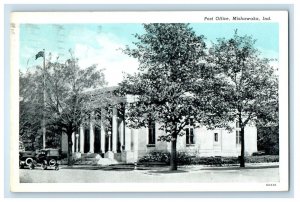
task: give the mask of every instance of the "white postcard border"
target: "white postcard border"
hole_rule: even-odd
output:
[[[15,34],[11,34],[11,54],[10,101],[11,107],[10,111],[11,119],[10,131],[11,171],[11,191],[16,192],[164,192],[185,191],[189,192],[202,191],[287,191],[289,183],[288,176],[289,176],[288,139],[288,122],[289,118],[288,113],[288,35],[288,15],[287,11],[191,11],[168,11],[170,12],[162,11],[158,12],[80,12],[80,17],[74,18],[77,14],[72,12],[60,13],[35,12],[35,13],[26,12],[12,13],[10,21],[16,25]],[[271,22],[279,23],[279,67],[279,100],[280,106],[279,111],[280,127],[280,183],[276,182],[276,186],[266,186],[266,183],[67,183],[52,183],[19,183],[18,143],[19,125],[18,121],[19,113],[19,81],[18,77],[19,57],[19,45],[18,41],[19,37],[18,26],[21,23],[88,23],[132,23],[167,22],[212,23],[231,23],[234,21],[220,21],[206,22],[203,18],[209,14],[215,16],[236,16],[253,17],[253,15],[261,18],[264,16],[271,16]],[[239,21],[239,23],[249,23],[258,21]]]

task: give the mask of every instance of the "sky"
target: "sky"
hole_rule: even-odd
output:
[[[46,58],[49,58],[50,52],[52,60],[57,60],[63,63],[70,55],[69,50],[71,49],[75,56],[79,60],[79,64],[82,68],[86,68],[96,63],[99,69],[104,69],[105,78],[108,82],[108,86],[114,86],[121,82],[123,76],[122,72],[131,73],[137,72],[138,64],[137,60],[122,53],[121,49],[127,45],[131,46],[133,41],[136,41],[134,34],[136,33],[140,34],[144,33],[143,25],[139,24],[84,24],[20,24],[20,70],[23,71],[34,69],[37,65],[42,65],[42,58],[35,59],[35,55],[45,48]],[[238,29],[238,35],[250,35],[257,40],[255,46],[261,52],[262,56],[275,59],[279,59],[279,28],[277,23],[199,23],[190,25],[198,35],[204,35],[208,45],[216,41],[217,38],[228,38],[234,35],[234,29]]]

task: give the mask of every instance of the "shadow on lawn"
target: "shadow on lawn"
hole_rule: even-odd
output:
[[[237,170],[252,169],[259,169],[274,168],[279,168],[279,165],[267,165],[263,166],[251,166],[241,167],[237,166],[223,167],[211,167],[203,168],[200,170]]]
[[[102,166],[96,165],[93,165],[89,166],[68,166],[60,169],[69,169],[86,170],[95,170],[112,171],[125,171],[142,170],[151,170],[154,168],[146,167],[136,167],[136,168],[132,165],[112,165]]]
[[[196,169],[194,168],[185,168],[174,171],[170,171],[168,166],[150,166],[138,165],[136,168],[134,165],[130,164],[116,164],[114,165],[80,165],[68,166],[64,167],[60,167],[60,169],[66,169],[87,170],[93,170],[114,171],[132,171],[136,170],[138,171],[140,170],[149,171],[149,173],[159,173],[164,174],[181,173],[188,172]],[[234,170],[253,169],[278,168],[280,166],[278,165],[255,165],[247,166],[244,168],[242,168],[237,165],[227,165],[229,166],[219,167],[200,167],[195,170]]]
[[[189,171],[179,170],[171,170],[173,171],[169,170],[157,170],[155,171],[149,171],[149,173],[158,174],[168,174],[181,173],[185,173]]]

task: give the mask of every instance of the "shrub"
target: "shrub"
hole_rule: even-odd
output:
[[[169,152],[161,151],[151,151],[151,152],[147,154],[141,158],[139,159],[139,163],[143,163],[156,162],[169,164],[170,162],[170,154]]]
[[[164,151],[152,151],[148,154],[139,159],[139,163],[164,163],[168,165],[170,164],[170,152]],[[192,164],[194,157],[189,154],[185,152],[177,152],[177,161],[178,165],[188,165]]]
[[[266,163],[275,162],[279,162],[279,156],[277,155],[266,155],[262,156],[251,156],[245,157],[246,164],[247,163]]]
[[[225,165],[238,164],[239,163],[239,159],[236,157],[222,157],[222,164]]]
[[[265,154],[265,152],[263,151],[259,151],[255,152],[251,155],[254,156],[261,156]]]
[[[195,156],[193,156],[186,152],[177,152],[177,161],[178,165],[188,165],[192,164],[193,160],[194,160]]]
[[[257,130],[258,138],[257,145],[259,150],[264,150],[266,155],[278,155],[279,153],[279,126],[273,126],[267,127],[259,124],[258,126],[257,124]]]
[[[239,158],[237,157],[220,157],[222,156],[214,157],[201,157],[192,155],[186,152],[178,152],[177,155],[177,161],[178,165],[204,165],[217,166],[228,165],[239,164]],[[170,153],[165,151],[153,151],[139,159],[139,163],[143,164],[156,163],[163,163],[167,165],[171,164],[170,163]],[[279,156],[277,155],[265,155],[263,156],[246,156],[245,158],[245,162],[248,163],[262,163],[279,162]]]
[[[220,157],[196,157],[192,163],[194,165],[222,165],[222,158]]]

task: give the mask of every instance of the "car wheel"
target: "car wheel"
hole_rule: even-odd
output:
[[[50,167],[51,166],[55,166],[57,163],[55,159],[51,159],[49,162]]]
[[[27,166],[31,166],[29,165],[33,164],[33,159],[32,158],[27,158],[25,161],[25,163]]]
[[[45,170],[47,169],[47,165],[43,163],[41,166],[42,169]]]

